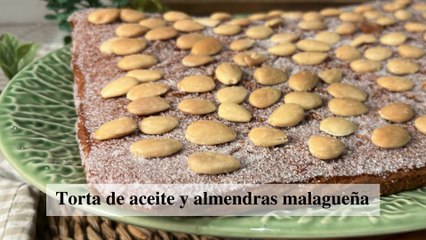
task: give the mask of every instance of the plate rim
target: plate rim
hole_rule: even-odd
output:
[[[108,218],[118,221],[141,226],[169,231],[184,232],[195,234],[228,237],[254,237],[261,238],[265,237],[270,238],[314,238],[337,237],[350,237],[373,236],[400,233],[426,229],[426,224],[420,224],[420,221],[414,223],[416,224],[391,226],[382,225],[379,227],[372,227],[372,229],[362,229],[362,232],[355,228],[350,230],[347,229],[343,234],[341,230],[330,231],[326,233],[322,232],[305,231],[302,236],[299,231],[297,234],[291,233],[296,229],[287,229],[283,228],[277,229],[264,229],[246,228],[242,229],[233,227],[229,225],[222,225],[219,229],[210,227],[207,225],[194,225],[188,226],[187,222],[178,221],[177,219],[170,220],[171,217],[142,217],[120,216],[108,216]],[[34,186],[42,192],[46,193],[46,187],[43,181],[41,181],[33,175],[26,172],[19,165],[20,160],[15,158],[14,154],[7,148],[6,138],[0,137],[0,150],[4,155],[9,164],[16,170],[25,182]],[[20,77],[23,74],[34,65],[45,60],[50,56],[61,52],[71,50],[69,45],[53,51],[42,57],[34,61],[12,78],[3,90],[0,97],[1,104],[7,93],[11,87]],[[157,219],[164,218],[169,219],[166,221]],[[362,219],[367,217],[358,217]],[[184,226],[185,230],[181,231]],[[0,129],[0,136],[2,131]]]

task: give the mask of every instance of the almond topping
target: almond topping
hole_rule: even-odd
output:
[[[132,118],[126,117],[121,117],[123,118],[116,119],[103,124],[103,125],[98,128],[93,135],[94,139],[102,141],[102,140],[106,140],[115,138],[119,138],[133,133],[137,128],[136,123]]]
[[[171,39],[177,36],[178,34],[178,33],[174,28],[170,27],[160,27],[152,29],[145,34],[145,38],[150,41],[161,40],[166,40]]]
[[[196,173],[201,174],[210,174],[208,175],[217,174],[222,174],[232,172],[237,170],[241,168],[241,164],[239,160],[234,157],[230,155],[213,152],[199,152],[193,154],[189,156],[188,161],[188,165],[191,170]]]
[[[388,125],[386,126],[380,127],[375,129],[372,134],[371,139],[374,145],[378,146],[379,147],[387,149],[394,148],[399,148],[405,146],[411,139],[411,138],[407,130],[401,127],[393,125]]]

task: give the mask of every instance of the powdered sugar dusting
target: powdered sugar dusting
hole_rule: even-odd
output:
[[[417,85],[414,90],[404,93],[391,93],[378,87],[375,81],[379,76],[387,75],[384,61],[380,72],[364,74],[356,74],[349,69],[348,64],[334,58],[334,49],[342,45],[350,43],[351,37],[343,36],[341,41],[333,47],[326,62],[316,66],[298,66],[288,57],[277,57],[268,55],[268,60],[263,64],[284,69],[290,75],[302,70],[317,71],[336,66],[344,71],[344,82],[358,86],[369,94],[366,104],[370,110],[366,115],[348,118],[359,125],[359,130],[353,135],[338,138],[347,146],[342,157],[331,161],[321,161],[311,156],[307,147],[307,139],[314,134],[322,134],[319,129],[319,121],[332,115],[325,105],[331,97],[325,92],[326,85],[320,82],[314,91],[320,94],[324,102],[323,106],[317,109],[307,111],[305,120],[297,126],[283,130],[289,135],[289,143],[283,146],[264,148],[255,147],[247,138],[249,130],[256,126],[267,126],[266,120],[272,111],[282,103],[282,99],[276,104],[266,109],[254,109],[246,101],[242,104],[253,113],[253,119],[249,124],[224,122],[237,132],[237,138],[233,142],[215,146],[198,146],[187,141],[184,136],[185,130],[191,122],[202,119],[219,120],[217,113],[200,116],[187,115],[177,110],[177,105],[181,99],[196,97],[201,97],[215,101],[214,92],[222,86],[218,81],[215,91],[201,94],[191,94],[179,92],[175,85],[185,76],[196,74],[205,74],[214,77],[214,69],[220,62],[227,61],[231,62],[234,53],[227,48],[215,57],[215,63],[198,68],[189,68],[182,65],[180,60],[189,53],[175,48],[175,40],[148,42],[148,46],[144,53],[156,56],[160,63],[152,68],[164,71],[164,78],[158,82],[167,83],[172,89],[164,96],[172,105],[170,110],[160,114],[174,116],[180,120],[179,127],[160,137],[177,139],[185,145],[182,151],[170,157],[149,159],[138,158],[131,155],[128,149],[132,143],[141,139],[153,137],[138,132],[128,137],[100,142],[92,140],[90,153],[86,156],[82,155],[88,176],[88,182],[95,183],[260,183],[280,182],[284,183],[308,181],[316,177],[353,176],[364,174],[383,175],[387,172],[394,172],[400,169],[408,169],[424,167],[426,163],[424,152],[426,145],[426,137],[414,129],[413,120],[399,125],[407,128],[413,138],[406,147],[399,149],[383,150],[376,147],[368,140],[375,128],[389,123],[379,117],[378,110],[388,103],[398,101],[409,103],[414,109],[417,116],[426,114],[426,93],[420,89],[425,78],[426,56],[416,61],[420,66],[421,72],[407,76]],[[105,100],[100,97],[99,91],[111,80],[126,74],[115,65],[122,57],[102,55],[98,50],[100,43],[114,36],[115,24],[93,26],[86,21],[90,9],[73,15],[71,19],[75,24],[73,35],[74,65],[80,69],[85,80],[83,98],[76,97],[76,104],[81,103],[82,111],[86,119],[84,123],[89,133],[93,133],[98,127],[107,121],[128,115],[138,121],[143,118],[129,114],[126,108],[129,101],[125,97]],[[242,168],[232,173],[213,176],[199,175],[188,170],[186,161],[188,155],[200,151],[214,151],[233,155],[242,162]],[[289,21],[274,29],[274,33],[287,32],[295,32],[300,34],[302,38],[312,38],[316,32],[302,32],[297,27],[297,22]],[[248,67],[244,69],[243,81],[239,84],[246,87],[250,92],[261,87],[252,78],[253,67]],[[407,43],[420,47],[426,47],[420,33],[405,33],[409,38]],[[269,40],[257,40],[253,50],[267,54],[267,49],[274,44]],[[392,31],[403,31],[403,22],[374,34],[379,38],[381,34]],[[232,40],[245,37],[243,28],[242,34],[230,37],[217,36],[227,47]],[[339,22],[336,18],[326,18],[325,23],[328,29],[334,30]],[[291,91],[285,83],[276,86],[284,95]],[[359,48],[363,52],[367,47],[380,45],[376,43],[363,46]],[[215,35],[210,28],[202,32],[207,35]],[[419,13],[414,13],[415,19],[424,22]],[[398,56],[396,48],[392,47],[394,53],[391,59]],[[377,8],[380,3],[374,3]],[[261,21],[253,24],[263,24]]]

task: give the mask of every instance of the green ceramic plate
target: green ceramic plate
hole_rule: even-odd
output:
[[[4,91],[0,99],[0,146],[9,161],[27,181],[44,191],[46,183],[84,183],[85,179],[80,161],[74,126],[76,117],[74,109],[73,96],[72,72],[70,68],[70,48],[64,48],[50,54],[42,59],[34,63],[18,74],[10,83]],[[308,216],[298,217],[215,217],[183,218],[161,217],[118,217],[114,220],[142,226],[189,233],[235,237],[269,237],[310,238],[327,237],[360,236],[401,232],[426,228],[426,187],[381,198],[381,217],[312,217]]]

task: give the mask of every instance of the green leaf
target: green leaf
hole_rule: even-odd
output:
[[[0,67],[2,70],[4,74],[8,79],[12,79],[14,75],[12,69],[8,66],[0,63]]]
[[[64,45],[70,44],[72,40],[71,36],[67,35],[69,36],[65,36],[63,40],[64,41]]]
[[[3,44],[7,47],[11,49],[14,49],[18,47],[19,43],[16,37],[11,34],[7,33],[6,33],[2,35],[0,39]]]
[[[61,23],[60,21],[59,28],[61,30],[67,32],[71,32],[72,30],[71,26],[70,25],[67,21],[62,21]]]
[[[4,33],[0,38],[0,66],[5,75],[10,79],[17,73],[26,66],[34,60],[38,46],[37,44],[32,43],[20,44],[17,38],[9,33]]]
[[[18,57],[20,60],[18,61],[17,70],[18,72],[28,65],[35,59],[36,53],[39,48],[39,45],[37,44],[23,44],[25,45],[21,45],[18,49]]]
[[[56,20],[57,19],[56,15],[52,14],[48,14],[44,16],[46,20]]]

